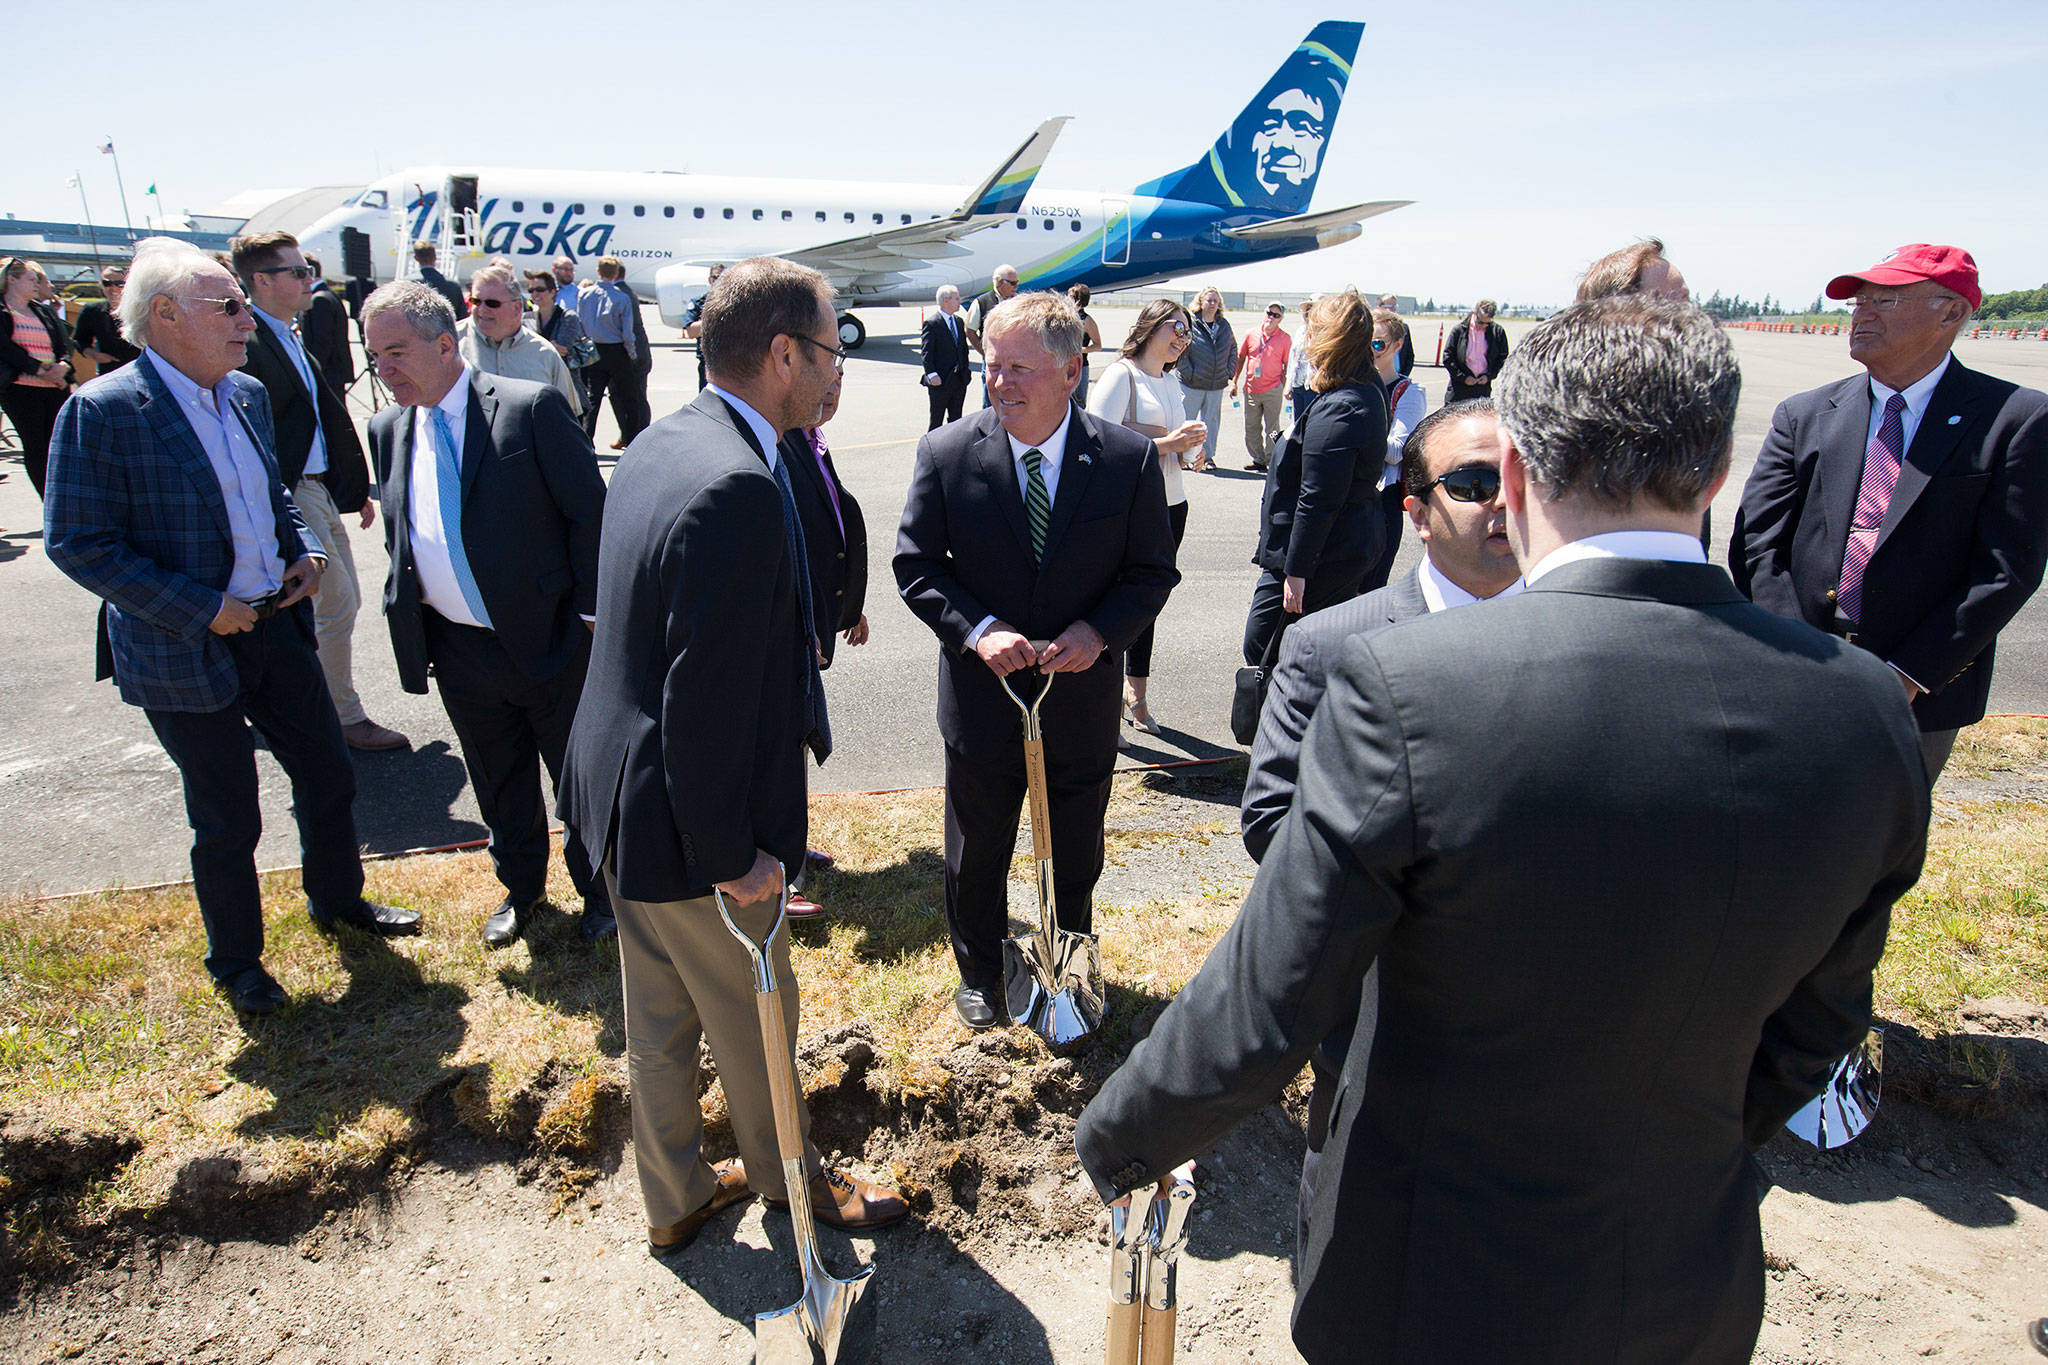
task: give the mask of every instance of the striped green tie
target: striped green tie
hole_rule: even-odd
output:
[[[1050,520],[1050,501],[1041,471],[1042,455],[1037,448],[1025,451],[1023,458],[1027,474],[1025,505],[1035,563],[1042,561]]]

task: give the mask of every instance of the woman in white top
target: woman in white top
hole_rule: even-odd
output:
[[[1169,371],[1187,348],[1190,325],[1186,312],[1177,302],[1161,299],[1147,305],[1140,313],[1115,362],[1094,385],[1087,406],[1092,416],[1121,424],[1155,442],[1162,471],[1176,553],[1185,533],[1188,508],[1181,470],[1206,468],[1207,461],[1201,451],[1207,430],[1203,422],[1184,419],[1184,398],[1179,381]],[[1154,632],[1149,626],[1126,652],[1125,720],[1148,735],[1161,732],[1147,706],[1146,696]],[[1118,747],[1128,747],[1121,735]]]
[[[1381,508],[1386,529],[1385,552],[1368,572],[1359,591],[1364,593],[1386,586],[1407,517],[1404,510],[1405,494],[1401,478],[1402,457],[1406,439],[1427,413],[1427,395],[1423,386],[1398,370],[1408,332],[1405,322],[1392,310],[1380,308],[1373,310],[1375,371],[1386,388],[1389,425],[1384,469],[1381,481]]]

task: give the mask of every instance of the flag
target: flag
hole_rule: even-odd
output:
[[[101,153],[110,155],[114,154],[114,146],[113,141],[109,140],[98,148]]]
[[[75,176],[66,179],[66,188],[79,188],[79,179]]]
[[[153,183],[146,187],[145,193],[153,196],[157,194],[157,188]]]

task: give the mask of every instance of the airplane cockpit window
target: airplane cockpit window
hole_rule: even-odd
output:
[[[388,208],[388,196],[387,191],[380,189],[369,189],[360,194],[354,203],[358,206],[381,210]]]

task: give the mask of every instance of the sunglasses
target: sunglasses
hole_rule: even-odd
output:
[[[1498,468],[1486,466],[1467,466],[1450,471],[1434,480],[1425,489],[1425,495],[1438,485],[1442,485],[1447,496],[1454,501],[1466,503],[1478,503],[1491,502],[1498,496],[1501,484],[1501,475]]]
[[[1372,350],[1376,353],[1380,353],[1385,351],[1389,344],[1386,340],[1375,338],[1371,344]]]
[[[546,292],[555,292],[556,288],[555,284],[551,281],[534,280],[529,282],[529,293]]]
[[[507,305],[512,301],[501,299],[485,299],[472,296],[469,300],[472,306],[477,308],[496,309]]]
[[[1183,320],[1175,320],[1168,325],[1175,336],[1186,337],[1190,331],[1189,324]]]
[[[304,265],[259,268],[253,273],[267,275],[289,274],[295,280],[303,280],[313,277],[314,272],[310,266]]]
[[[1270,320],[1279,320],[1285,315],[1281,312],[1275,311],[1269,311],[1265,316]]]
[[[224,316],[232,318],[252,307],[246,300],[238,297],[216,298],[205,296],[172,296],[188,302],[199,303],[211,303],[217,305]]]

